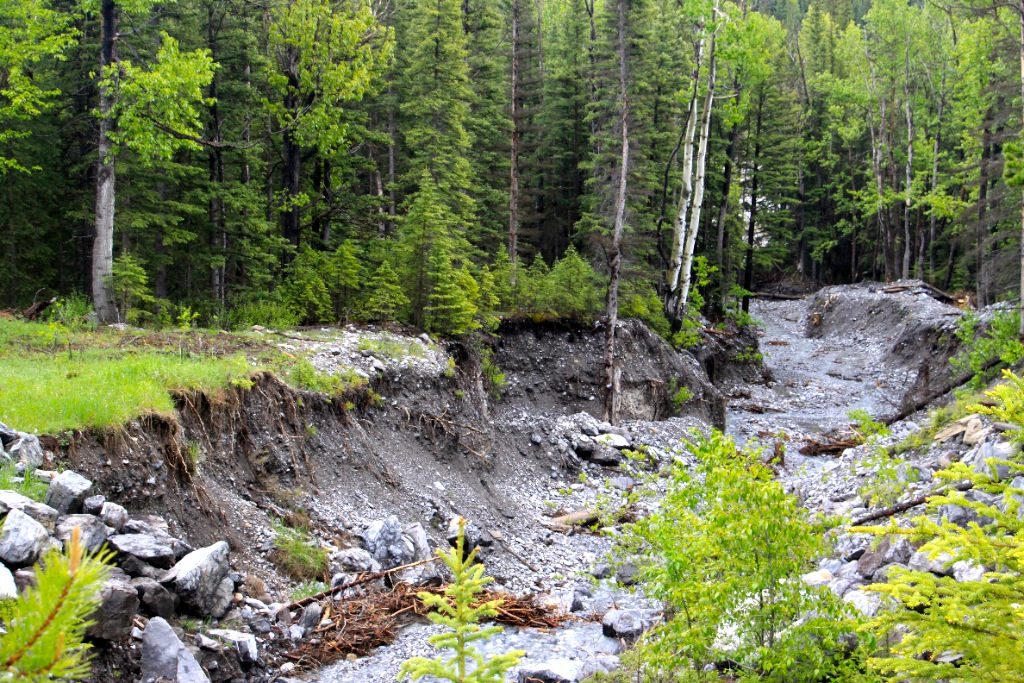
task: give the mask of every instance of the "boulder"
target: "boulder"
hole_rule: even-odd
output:
[[[104,496],[97,494],[86,498],[83,502],[82,511],[87,514],[95,515],[99,515],[106,500]]]
[[[55,537],[66,545],[70,539],[75,528],[79,529],[81,543],[86,550],[93,551],[102,546],[108,535],[107,528],[99,518],[90,514],[77,514],[63,516],[58,522],[55,529]]]
[[[228,558],[230,549],[227,542],[221,541],[209,546],[193,551],[185,556],[160,579],[160,583],[171,586],[174,592],[178,594],[184,606],[197,614],[219,618],[227,611],[233,596],[233,583],[227,576],[229,571]]]
[[[6,447],[7,451],[12,458],[24,466],[26,470],[33,470],[41,466],[44,461],[44,450],[38,438],[34,435],[21,433],[19,438]]]
[[[612,467],[617,466],[625,462],[625,458],[618,450],[613,447],[601,444],[598,444],[594,450],[586,458],[591,462],[601,466]]]
[[[986,572],[986,568],[972,561],[966,560],[954,562],[951,568],[954,579],[958,582],[979,582],[984,579]]]
[[[620,450],[630,448],[631,446],[631,441],[625,436],[615,433],[605,433],[593,438],[599,444]]]
[[[20,433],[3,423],[0,423],[0,450],[4,450],[11,444],[19,438]]]
[[[428,560],[434,556],[429,545],[427,534],[421,524],[415,523],[404,527],[402,532],[404,542],[413,547],[412,558],[413,563]],[[436,562],[428,562],[423,564],[403,570],[395,575],[395,579],[400,582],[405,582],[413,585],[426,583],[440,579],[439,569]]]
[[[192,652],[181,642],[165,619],[155,616],[147,625],[143,634],[143,640],[141,664],[142,672],[142,683],[168,682],[173,683],[210,683],[210,679],[202,669]]]
[[[211,629],[208,634],[234,647],[237,653],[239,660],[244,667],[248,667],[256,664],[259,660],[257,643],[255,638],[252,634],[228,629]]]
[[[383,519],[375,520],[363,531],[362,536],[364,547],[375,560],[381,564],[384,569],[390,569],[411,562],[414,551],[412,544],[405,541],[401,524],[396,516],[392,515]]]
[[[8,512],[0,532],[0,560],[12,567],[20,567],[30,565],[36,562],[42,552],[46,549],[49,538],[49,532],[38,522],[19,510],[15,509]]]
[[[575,683],[581,679],[581,672],[583,668],[583,662],[576,659],[553,659],[537,663],[528,662],[520,666],[517,676],[517,683]]]
[[[337,551],[331,555],[331,560],[338,565],[342,571],[355,573],[370,572],[377,572],[381,570],[381,565],[372,557],[368,551],[362,548],[353,547]]]
[[[173,536],[168,531],[168,524],[161,518],[151,515],[141,519],[132,519],[127,521],[122,528],[123,533],[147,534],[162,544],[169,546],[173,552],[176,561],[195,549],[184,541]]]
[[[929,572],[942,576],[952,576],[953,571],[951,566],[954,560],[953,556],[948,553],[940,553],[933,558],[926,552],[918,551],[913,554],[908,563],[909,568],[916,571]]]
[[[863,615],[869,617],[875,616],[881,608],[882,602],[879,594],[858,589],[848,591],[843,597],[843,600],[851,605]]]
[[[872,576],[882,566],[895,563],[907,563],[914,552],[913,546],[905,537],[897,537],[885,536],[876,547],[867,549],[857,562],[857,571],[860,576],[867,578]]]
[[[18,594],[18,588],[14,576],[8,568],[0,563],[0,601],[10,599],[16,598]]]
[[[136,588],[132,585],[128,576],[122,570],[114,569],[101,590],[101,602],[92,617],[94,622],[87,632],[91,637],[113,641],[127,636],[131,633],[133,619],[138,611],[140,602]]]
[[[602,631],[605,636],[613,638],[619,638],[629,641],[635,640],[646,630],[652,627],[657,621],[657,615],[649,610],[639,609],[611,609],[604,616],[602,620]]]
[[[92,482],[74,471],[68,470],[60,473],[50,484],[46,496],[45,503],[54,508],[61,514],[66,514],[79,512],[86,497],[92,486]]]
[[[129,533],[127,534],[117,534],[109,537],[108,542],[118,553],[133,557],[146,564],[168,569],[174,564],[175,554],[171,546],[160,541],[148,534]]]
[[[167,619],[173,617],[176,611],[178,602],[178,596],[167,589],[154,579],[147,577],[138,577],[131,580],[131,584],[136,589],[141,603],[149,614]]]
[[[118,504],[104,501],[98,514],[105,525],[112,527],[115,531],[120,532],[125,526],[129,519],[127,511],[124,507]],[[171,544],[173,549],[175,544]]]
[[[805,574],[800,577],[803,583],[812,587],[826,585],[830,583],[834,578],[832,573],[827,569],[820,569]]]
[[[467,555],[474,549],[480,547],[491,547],[494,542],[494,537],[474,522],[458,516],[453,516],[449,521],[446,535],[446,539],[449,545],[453,548],[457,546],[458,536],[460,524],[460,520],[464,520],[464,551]]]
[[[52,533],[59,515],[57,511],[50,506],[40,503],[14,491],[6,490],[0,490],[0,515],[6,514],[9,510],[18,509],[41,524],[48,532]]]

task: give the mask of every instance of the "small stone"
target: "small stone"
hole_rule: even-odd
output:
[[[636,639],[646,630],[654,625],[657,620],[654,614],[650,610],[632,609],[612,609],[605,614],[602,620],[602,631],[605,636],[631,641]]]
[[[129,520],[127,510],[122,506],[118,504],[109,502],[105,502],[102,506],[99,515],[103,522],[108,526],[114,528],[116,532],[121,532]]]
[[[240,661],[244,667],[248,667],[258,662],[258,649],[255,637],[251,634],[229,629],[212,629],[208,633],[224,642],[234,646]]]
[[[75,529],[79,529],[80,540],[84,548],[89,551],[94,551],[103,545],[107,537],[107,528],[99,518],[91,514],[76,514],[62,517],[56,526],[54,535],[59,540],[63,542],[66,548]]]
[[[593,438],[599,444],[620,450],[630,448],[631,444],[630,440],[620,434],[610,433],[604,433]]]
[[[582,661],[575,659],[554,659],[535,663],[528,662],[520,666],[516,679],[517,683],[574,683],[581,680],[580,676],[583,665]]]
[[[96,495],[86,498],[83,502],[82,511],[87,514],[94,515],[99,515],[102,508],[105,502],[105,497],[101,495]]]

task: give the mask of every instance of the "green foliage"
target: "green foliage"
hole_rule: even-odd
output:
[[[140,261],[130,253],[126,252],[114,259],[112,268],[111,287],[122,316],[126,320],[130,320],[130,310],[135,307],[155,302],[149,284],[148,274]]]
[[[450,336],[460,336],[478,328],[479,324],[476,318],[477,308],[473,301],[478,293],[475,282],[470,274],[464,269],[455,270],[447,253],[439,252],[431,258],[430,278],[434,284],[429,296],[426,311],[426,326],[428,330]]]
[[[694,393],[686,385],[681,383],[678,377],[671,377],[667,384],[667,389],[674,411],[677,413],[681,411],[684,405],[694,397]]]
[[[292,601],[298,601],[311,596],[317,595],[331,588],[327,583],[317,580],[304,581],[291,589],[289,596]]]
[[[1024,389],[1024,379],[1009,370],[1003,369],[1003,382],[998,383],[985,393],[989,400],[989,403],[979,403],[968,406],[967,410],[978,413],[991,415],[995,420],[1017,425],[1022,428],[1012,432],[1013,439],[1018,443],[1024,441]]]
[[[285,329],[297,327],[301,321],[300,315],[288,303],[280,301],[273,297],[264,297],[238,303],[231,308],[227,321],[230,329],[247,329],[255,325],[276,329]]]
[[[455,547],[446,552],[438,549],[438,555],[453,574],[453,581],[446,588],[443,595],[421,592],[418,597],[429,607],[434,608],[427,616],[434,623],[447,627],[452,630],[429,637],[429,641],[435,648],[453,651],[450,658],[429,659],[422,657],[415,657],[406,661],[401,668],[400,676],[410,676],[414,681],[426,677],[434,677],[455,683],[504,683],[507,672],[516,665],[525,652],[515,651],[486,657],[472,644],[492,637],[503,629],[496,626],[485,628],[478,625],[481,620],[496,615],[501,600],[479,601],[478,595],[492,579],[484,575],[484,565],[475,563],[477,550],[465,553],[465,520],[460,519],[458,536]]]
[[[937,475],[947,485],[968,480],[991,497],[975,500],[954,489],[928,499],[928,514],[915,517],[908,528],[893,524],[865,529],[876,534],[901,534],[923,544],[918,550],[947,564],[961,560],[986,569],[979,580],[957,581],[952,577],[895,567],[885,582],[868,587],[884,596],[892,608],[881,611],[870,627],[881,639],[897,628],[903,637],[888,641],[888,647],[870,662],[888,681],[1020,681],[1024,649],[1018,636],[1024,621],[1018,605],[1024,595],[1024,549],[1021,544],[1024,489],[1016,488],[1012,480],[1023,472],[1019,463],[1006,461],[992,462],[992,467],[1001,465],[1010,469],[1010,478],[1000,481],[960,463]],[[939,521],[935,513],[941,505],[959,505],[971,511],[984,521],[962,527],[945,520]]]
[[[322,580],[327,570],[328,562],[327,550],[319,546],[307,530],[292,527],[279,520],[272,520],[272,527],[275,534],[274,541],[274,550],[270,558],[280,570],[295,580],[304,581]]]
[[[643,585],[647,593],[664,601],[669,619],[639,642],[635,655],[647,680],[718,681],[720,675],[709,665],[726,660],[736,662],[740,680],[784,681],[859,680],[857,653],[848,653],[840,638],[852,629],[841,604],[826,588],[811,588],[796,579],[825,551],[822,527],[811,520],[807,511],[777,482],[756,451],[738,449],[730,438],[716,431],[707,437],[696,434],[686,446],[699,462],[694,473],[679,461],[672,466],[669,488],[655,514],[630,526],[620,549],[639,560]]]
[[[916,476],[917,469],[910,469],[902,459],[892,456],[885,448],[878,448],[871,455],[863,460],[863,466],[874,472],[873,476],[859,488],[858,493],[868,506],[883,507],[895,504],[907,489],[908,483]]]
[[[57,324],[67,329],[75,331],[87,329],[90,325],[89,317],[92,312],[92,304],[89,298],[83,294],[76,292],[69,295],[60,297],[46,309],[44,319]]]
[[[410,357],[422,358],[426,356],[427,350],[419,340],[409,340],[397,337],[361,337],[356,348],[361,351],[370,351],[398,359]]]
[[[329,287],[324,279],[329,276],[327,254],[305,246],[291,263],[288,275],[282,287],[284,301],[291,309],[299,312],[300,319],[307,324],[330,321],[335,315]]]
[[[271,366],[290,386],[335,397],[343,397],[354,389],[364,388],[368,380],[351,369],[341,369],[335,373],[325,373],[316,369],[310,361],[306,358],[280,354],[271,361]]]
[[[378,268],[370,282],[368,288],[370,293],[365,306],[366,315],[370,320],[378,322],[390,322],[395,320],[398,311],[407,306],[410,302],[400,286],[398,276],[388,261],[384,261]]]
[[[1024,359],[1024,345],[1019,336],[1020,313],[1016,310],[1002,310],[994,313],[990,323],[983,333],[979,333],[978,329],[980,322],[978,316],[968,311],[958,320],[956,336],[963,346],[963,350],[950,360],[951,365],[955,368],[972,374],[971,387],[979,388],[996,374],[993,365],[996,361],[1008,366],[1012,366]]]
[[[84,641],[86,630],[92,623],[90,618],[99,603],[101,587],[109,572],[110,551],[88,556],[82,547],[79,530],[75,528],[63,554],[52,548],[36,568],[35,585],[22,592],[5,610],[3,632],[0,636],[0,681],[24,683],[43,683],[54,680],[87,680],[91,674],[88,662],[88,644]]]
[[[507,385],[506,375],[497,364],[494,360],[492,349],[486,347],[481,350],[481,373],[484,383],[492,397],[496,399],[500,398]]]
[[[637,318],[641,320],[655,332],[664,338],[669,338],[671,334],[670,325],[664,314],[664,305],[651,283],[647,281],[629,281],[623,284],[622,293],[622,299],[619,309],[620,316],[624,318]]]
[[[889,427],[883,423],[875,420],[866,410],[860,409],[855,409],[848,412],[848,418],[852,421],[852,426],[860,443],[866,443],[878,438],[887,436],[891,433]]]
[[[0,490],[12,490],[38,502],[44,502],[48,488],[48,483],[33,475],[33,470],[26,470],[23,475],[17,472],[16,463],[12,461],[0,462]]]

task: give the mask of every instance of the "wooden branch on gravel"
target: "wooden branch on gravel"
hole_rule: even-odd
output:
[[[335,594],[356,586],[385,578],[391,574],[426,564],[438,561],[440,557],[432,557],[427,559],[396,567],[378,572],[365,572],[358,574],[356,578],[349,582],[292,602],[285,606],[285,609],[292,610],[331,597]]]
[[[845,438],[825,437],[826,440],[820,441],[813,439],[808,439],[807,444],[802,447],[799,452],[804,455],[838,454],[847,449],[852,448],[863,442],[852,438]]]
[[[597,522],[599,518],[598,510],[586,509],[551,518],[550,523],[554,525],[566,526],[587,525]]]
[[[951,490],[966,491],[973,488],[973,482],[961,482],[950,487],[944,487],[886,508],[863,515],[852,522],[851,526],[856,527],[877,520],[890,517],[926,503],[932,498],[946,493]]]
[[[977,374],[969,371],[954,378],[938,389],[928,393],[924,397],[905,406],[893,415],[886,418],[883,423],[888,426],[904,419],[926,407],[933,402],[970,381]],[[995,367],[1002,361],[997,357],[986,362],[977,373],[982,373]]]

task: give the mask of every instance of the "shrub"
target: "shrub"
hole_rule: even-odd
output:
[[[719,681],[716,665],[731,661],[741,680],[785,681],[860,680],[859,663],[840,642],[852,629],[842,605],[826,588],[810,588],[797,579],[825,551],[822,527],[810,520],[808,512],[775,481],[755,450],[738,450],[730,438],[716,431],[709,437],[697,435],[687,447],[699,461],[693,474],[679,461],[673,463],[669,487],[657,513],[628,527],[621,550],[637,558],[645,591],[665,603],[667,621],[647,634],[636,647],[635,661],[648,680]]]
[[[1020,313],[1016,310],[995,311],[992,319],[984,333],[979,334],[980,321],[977,315],[970,313],[964,314],[958,322],[956,336],[965,348],[949,361],[954,368],[973,374],[971,386],[979,388],[995,375],[994,364],[1014,365],[1024,359],[1024,345],[1021,341],[1019,334]]]

